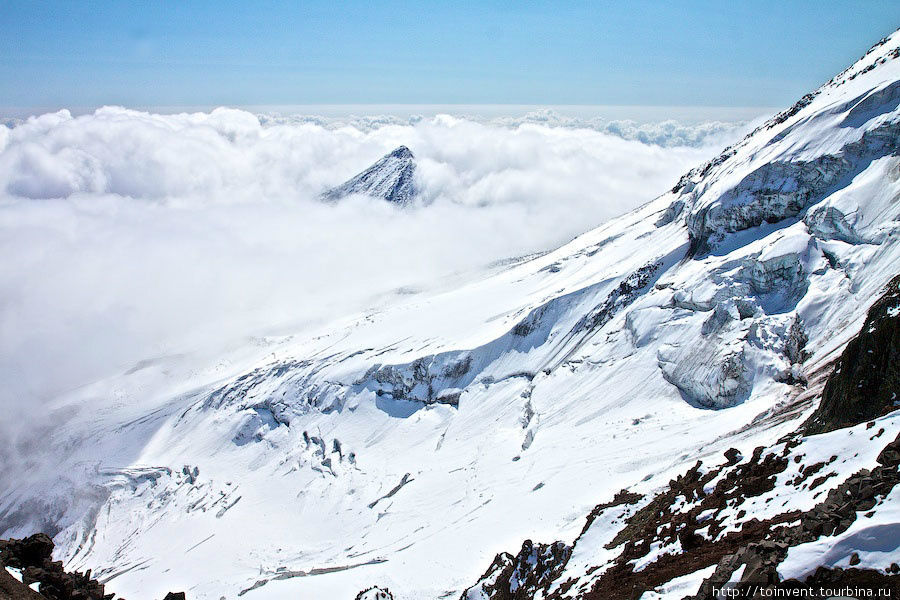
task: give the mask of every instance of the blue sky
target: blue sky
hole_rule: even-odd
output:
[[[825,81],[860,56],[870,45],[900,25],[900,3],[896,0],[835,1],[593,2],[433,2],[371,1],[357,2],[255,2],[7,1],[0,0],[0,107],[172,106],[378,103],[447,104],[457,103],[724,106],[782,106]]]

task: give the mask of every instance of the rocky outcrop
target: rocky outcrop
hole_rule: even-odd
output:
[[[382,588],[374,586],[359,592],[355,598],[355,600],[393,600],[393,596],[388,588]]]
[[[892,569],[893,573],[885,573],[872,569],[847,568],[849,569],[820,567],[814,574],[801,583],[794,580],[788,580],[780,583],[777,587],[784,589],[815,589],[826,588],[832,590],[872,590],[876,593],[890,592],[890,597],[897,597],[900,592],[900,568]]]
[[[7,600],[112,600],[116,594],[105,592],[105,585],[91,577],[91,569],[84,572],[65,572],[61,561],[52,561],[54,543],[45,533],[38,533],[22,539],[0,540],[0,598]],[[186,600],[185,592],[169,592],[163,600]],[[21,581],[12,575],[11,571],[19,574]]]
[[[850,570],[820,569],[803,582],[781,580],[777,569],[791,547],[841,533],[890,494],[900,480],[900,435],[881,449],[873,469],[861,469],[833,488],[808,511],[786,510],[760,520],[747,514],[759,499],[773,491],[781,474],[803,459],[799,433],[786,438],[774,448],[758,447],[746,461],[735,448],[725,452],[726,463],[719,467],[705,470],[700,463],[669,482],[668,486],[639,507],[625,522],[605,547],[618,555],[608,564],[601,563],[587,570],[602,572],[588,589],[571,596],[573,581],[565,581],[565,563],[571,555],[571,549],[553,554],[544,547],[527,540],[517,557],[500,553],[476,585],[465,591],[461,599],[518,600],[580,598],[587,600],[634,600],[672,580],[715,565],[714,574],[703,581],[693,600],[713,598],[712,588],[730,582],[747,598],[772,597],[771,588],[810,586],[820,581],[848,584],[855,580],[868,585],[897,586],[900,575],[863,569]],[[808,465],[785,484],[799,490],[820,487],[827,478],[820,475],[825,464]],[[623,503],[618,501],[598,506],[592,513],[581,535],[585,536],[604,509]],[[722,517],[738,510],[736,519],[730,523]],[[628,497],[620,495],[627,502],[640,501],[640,496]],[[560,541],[553,545],[565,549]]]
[[[887,285],[887,291],[870,309],[860,333],[847,344],[825,386],[819,407],[805,425],[809,433],[821,433],[867,421],[897,408],[900,404],[900,274]]]
[[[7,600],[42,600],[45,598],[15,577],[5,569],[0,568],[0,598]]]
[[[618,286],[611,291],[602,304],[596,307],[581,319],[575,328],[576,332],[582,330],[593,331],[605,325],[616,315],[618,311],[628,306],[649,286],[657,280],[663,262],[659,261],[646,264],[624,278],[620,282]]]
[[[552,544],[535,544],[530,540],[526,540],[516,556],[505,553],[498,554],[488,569],[475,585],[465,590],[460,600],[525,600],[535,598],[539,590],[544,590],[560,573],[571,555],[571,548],[563,543],[558,541]]]
[[[713,596],[712,588],[730,581],[739,568],[744,567],[740,575],[732,584],[742,598],[772,597],[774,588],[787,589],[825,585],[877,587],[896,590],[900,589],[900,569],[893,569],[891,574],[868,569],[834,569],[821,567],[802,582],[794,580],[781,581],[777,567],[785,558],[790,547],[815,540],[823,536],[835,536],[847,530],[859,516],[874,508],[881,498],[886,498],[900,481],[898,470],[900,463],[900,436],[883,448],[877,459],[878,465],[871,471],[864,469],[829,491],[824,501],[798,516],[799,525],[769,531],[759,540],[720,560],[713,576],[704,581],[693,600],[704,600]],[[851,564],[860,564],[857,556],[851,558]]]
[[[26,586],[37,583],[39,587],[39,596],[52,600],[110,600],[114,595],[105,593],[103,585],[91,577],[91,571],[66,573],[61,562],[52,560],[53,542],[46,534],[39,533],[23,539],[0,540],[0,562],[2,566],[20,570],[22,577],[22,583]]]

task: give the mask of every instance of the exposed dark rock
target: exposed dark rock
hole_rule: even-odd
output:
[[[804,426],[809,434],[826,432],[858,424],[870,420],[897,408],[900,390],[900,274],[892,279],[883,295],[870,309],[860,333],[847,344],[825,386],[820,405]]]
[[[0,558],[6,566],[22,569],[32,566],[43,564],[43,561],[50,559],[54,548],[54,544],[48,535],[42,533],[38,533],[23,539],[0,540]]]
[[[40,592],[37,597],[52,600],[111,600],[114,594],[104,594],[104,585],[91,578],[91,571],[81,572],[65,572],[61,562],[52,560],[53,543],[47,535],[39,533],[23,539],[0,540],[0,567],[12,567],[22,571],[22,585],[26,587],[36,582],[40,584]],[[15,590],[17,581],[4,579],[5,583],[0,582],[0,590],[11,587]],[[26,599],[34,597],[19,589],[10,597]]]
[[[514,557],[507,553],[498,554],[488,569],[475,585],[465,590],[460,600],[480,599],[486,596],[492,600],[531,600],[539,590],[545,590],[561,573],[571,554],[571,547],[559,541],[549,545],[535,544],[530,540],[526,540],[518,554]]]
[[[622,280],[617,288],[613,289],[601,305],[596,307],[576,324],[574,331],[585,330],[593,331],[603,326],[611,320],[620,309],[630,304],[639,296],[641,291],[655,281],[662,264],[661,262],[652,262],[641,267]]]
[[[698,594],[694,598],[698,600],[712,597],[712,585],[726,582],[741,564],[746,565],[738,586],[743,598],[759,598],[760,588],[791,587],[804,587],[816,583],[829,583],[854,586],[854,580],[860,585],[887,585],[885,575],[869,570],[820,569],[803,584],[779,582],[776,566],[786,557],[788,547],[816,540],[822,536],[837,535],[847,530],[857,518],[857,514],[867,510],[875,505],[875,496],[886,497],[900,480],[896,465],[883,463],[871,471],[863,469],[829,492],[825,500],[800,516],[800,524],[789,528],[779,528],[765,533],[763,541],[749,545],[719,562],[715,574],[703,583]],[[900,447],[900,435],[887,445],[879,456],[880,463],[886,455],[893,457],[894,448]],[[851,564],[859,564],[859,556],[854,554],[856,563],[851,556]],[[891,585],[898,585],[896,578]]]
[[[0,568],[0,597],[4,600],[44,600],[45,597],[36,592],[23,583],[19,581],[7,572],[4,568]]]
[[[722,528],[714,518],[701,524],[698,518],[701,513],[716,512],[735,502],[763,494],[774,487],[775,476],[786,468],[788,462],[784,455],[789,451],[789,444],[782,455],[764,452],[764,447],[757,448],[750,459],[734,468],[719,480],[711,492],[707,493],[704,487],[722,472],[716,468],[702,475],[699,462],[690,470],[669,483],[668,489],[657,496],[629,519],[607,548],[611,549],[624,543],[624,551],[610,568],[597,580],[584,599],[637,599],[645,592],[675,578],[712,565],[749,544],[762,539],[778,525],[796,517],[796,513],[785,513],[767,521],[749,520],[738,530],[716,539]],[[683,548],[679,554],[664,554],[637,573],[631,562],[648,554],[652,543],[672,544],[677,540]],[[673,512],[679,499],[697,504],[687,512]],[[695,532],[704,525],[709,527],[709,539],[700,536]]]
[[[694,599],[712,598],[712,586],[726,583],[740,566],[745,565],[738,587],[747,599],[759,597],[760,590],[811,583],[780,582],[777,569],[790,547],[847,531],[859,515],[874,507],[878,498],[885,498],[900,480],[900,436],[885,445],[873,470],[862,469],[828,492],[824,500],[807,512],[787,511],[765,521],[754,519],[743,522],[739,530],[725,533],[715,514],[726,507],[735,507],[774,488],[776,476],[787,468],[791,451],[799,442],[799,433],[783,439],[778,453],[759,446],[745,462],[734,448],[726,451],[727,464],[702,473],[700,463],[670,482],[668,487],[629,517],[606,549],[622,547],[621,553],[593,583],[591,589],[575,597],[587,600],[633,600],[675,578],[715,564],[715,574],[704,582]],[[529,540],[516,558],[506,553],[498,555],[478,583],[464,594],[462,599],[479,598],[532,600],[539,589],[547,599],[558,600],[575,581],[562,582],[550,595],[550,585],[562,572],[571,550],[562,557],[542,563],[534,557],[533,546]],[[818,580],[846,585],[887,585],[895,580],[866,568],[818,572]],[[589,517],[582,534],[611,506],[639,501],[640,496],[622,490],[612,502],[597,506]],[[806,466],[788,485],[798,486],[839,458]],[[635,561],[648,555],[653,545],[680,548],[676,553],[664,553],[635,572]],[[689,505],[685,511],[672,509],[678,505]],[[706,536],[697,534],[701,527],[708,530]],[[510,583],[530,582],[524,587]]]
[[[728,465],[733,465],[738,463],[742,458],[740,453],[736,448],[731,448],[726,450],[724,454]]]
[[[815,598],[838,597],[896,597],[900,589],[900,575],[889,573],[883,573],[877,570],[852,568],[847,569],[819,567],[815,573],[802,582],[793,579],[782,581],[769,581],[764,577],[760,578],[759,574],[754,574],[755,579],[743,577],[741,581],[734,586],[731,597],[753,599],[773,597],[800,597]],[[718,597],[710,587],[693,598],[697,600],[707,600]],[[723,579],[718,585],[724,583]]]
[[[644,497],[640,494],[634,493],[624,489],[615,494],[612,501],[595,506],[587,518],[581,533],[584,534],[598,517],[605,511],[610,508],[623,505],[633,504],[640,501]]]
[[[62,562],[52,560],[54,545],[50,537],[43,533],[38,533],[22,539],[0,540],[0,600],[111,600],[116,595],[104,592],[104,585],[91,577],[91,569],[84,572],[67,572],[63,569]],[[185,592],[169,592],[163,600],[186,600]],[[22,582],[18,581],[7,572],[5,567],[17,568],[22,574]],[[35,583],[39,583],[39,593],[28,587]]]
[[[359,592],[355,598],[355,600],[393,600],[394,597],[388,588],[382,588],[375,586],[367,588]]]

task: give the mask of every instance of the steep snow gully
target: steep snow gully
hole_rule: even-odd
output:
[[[866,326],[896,331],[900,219],[900,33],[894,33],[841,74],[682,180],[665,195],[540,257],[525,259],[448,291],[400,295],[388,306],[289,337],[258,339],[203,369],[166,357],[59,398],[47,412],[56,422],[28,459],[11,457],[1,476],[0,529],[5,537],[48,531],[67,569],[93,568],[94,576],[128,598],[161,597],[168,589],[185,589],[191,599],[455,598],[679,598],[705,592],[714,581],[831,577],[836,569],[854,567],[858,577],[889,576],[898,560],[897,444],[900,422],[894,385],[872,384],[882,408],[864,422],[848,417],[840,402],[853,403],[852,382],[829,380],[835,361],[896,350],[897,336],[878,332],[843,359],[846,345]],[[819,404],[827,380],[837,403],[802,429]],[[883,299],[875,319],[868,308]]]

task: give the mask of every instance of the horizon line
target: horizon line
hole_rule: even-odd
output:
[[[694,119],[704,112],[732,113],[736,116],[741,113],[754,113],[758,116],[783,110],[786,106],[745,105],[635,104],[531,103],[377,103],[361,102],[356,103],[298,103],[234,104],[220,103],[198,104],[130,105],[118,103],[91,105],[5,106],[0,106],[0,118],[25,118],[67,110],[74,115],[79,116],[93,113],[103,108],[114,107],[143,112],[162,114],[176,114],[182,112],[208,112],[220,108],[236,109],[258,114],[275,114],[291,111],[291,115],[306,116],[329,116],[325,114],[317,114],[316,110],[332,113],[354,110],[381,111],[393,112],[419,109],[434,113],[430,116],[441,114],[437,109],[446,109],[452,111],[480,109],[492,112],[503,110],[519,110],[530,111],[559,109],[565,111],[654,111],[695,112]],[[363,114],[346,113],[339,116],[382,116],[384,112],[367,112]],[[420,116],[411,111],[407,116]],[[744,118],[753,118],[752,114],[746,114]],[[510,116],[498,113],[493,116]]]

